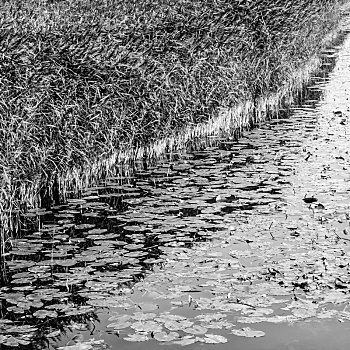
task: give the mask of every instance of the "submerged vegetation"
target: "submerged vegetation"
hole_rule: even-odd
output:
[[[73,169],[87,169],[98,159],[106,159],[123,151],[149,144],[154,140],[172,135],[183,127],[204,122],[218,115],[220,110],[232,108],[248,100],[254,105],[258,98],[276,92],[291,79],[295,71],[299,69],[325,45],[324,37],[335,29],[341,15],[340,6],[344,1],[306,0],[295,2],[284,0],[245,1],[217,0],[174,1],[168,0],[81,0],[73,1],[11,0],[4,2],[0,11],[0,67],[1,71],[0,82],[0,168],[0,211],[2,217],[8,217],[26,205],[35,207],[40,199],[40,194],[50,192],[53,182],[57,185],[60,174],[66,176]],[[2,220],[2,232],[12,230],[13,221]]]

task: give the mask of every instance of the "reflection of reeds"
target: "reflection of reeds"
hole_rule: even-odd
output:
[[[338,23],[340,1],[318,0],[303,0],[296,2],[285,0],[269,0],[245,2],[225,1],[179,1],[175,4],[165,1],[86,0],[51,2],[17,0],[7,1],[1,10],[0,77],[0,165],[4,171],[1,180],[1,197],[2,241],[5,232],[13,229],[7,218],[21,208],[24,202],[30,206],[38,205],[39,195],[49,190],[43,187],[53,182],[57,174],[61,174],[58,184],[63,188],[80,188],[110,169],[116,160],[141,156],[146,149],[148,154],[158,154],[169,146],[176,146],[194,135],[210,134],[228,127],[239,129],[264,116],[265,109],[278,107],[280,97],[291,98],[291,93],[300,82],[294,72],[305,73],[302,66],[325,45],[324,36]]]

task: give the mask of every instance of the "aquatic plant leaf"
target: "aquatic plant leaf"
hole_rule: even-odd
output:
[[[238,336],[249,337],[261,337],[265,335],[265,332],[257,330],[251,329],[250,327],[246,327],[244,328],[231,330],[231,333]]]
[[[337,290],[333,291],[330,291],[325,295],[323,300],[320,303],[321,305],[329,303],[338,304],[344,303],[348,301],[349,301],[349,295],[348,295],[341,291]]]
[[[120,329],[129,328],[132,324],[132,322],[128,321],[121,321],[119,322],[115,322],[107,325],[108,328]]]
[[[201,338],[204,343],[217,344],[223,343],[227,343],[228,341],[228,339],[224,337],[224,336],[207,333],[204,338]]]
[[[34,326],[28,325],[17,325],[19,326],[14,326],[6,330],[10,333],[32,333],[38,330],[38,328]]]
[[[337,316],[339,312],[338,310],[334,310],[330,309],[331,310],[322,310],[321,312],[317,313],[317,318],[324,319],[329,319],[337,317]]]
[[[202,326],[198,325],[193,325],[192,327],[183,329],[184,332],[196,335],[203,334],[205,334],[208,330],[208,329]]]
[[[94,311],[94,307],[93,309],[92,307],[83,305],[75,308],[71,308],[70,310],[65,311],[66,315],[69,316],[75,316],[87,314]]]
[[[133,316],[130,317],[136,320],[142,321],[147,320],[153,320],[157,315],[154,313],[147,313],[139,312],[135,312]]]
[[[179,333],[175,332],[168,332],[170,333],[164,332],[157,332],[156,334],[155,332],[153,338],[161,342],[165,342],[174,340],[180,337]]]
[[[158,304],[148,303],[139,303],[138,302],[137,307],[140,309],[144,312],[151,311],[153,311],[159,309],[159,305]]]
[[[90,339],[90,340],[83,342],[82,342],[78,340],[75,344],[63,346],[64,347],[58,347],[57,350],[99,350],[106,349],[107,347],[105,343],[104,345],[104,340],[98,340]]]
[[[60,330],[56,330],[54,331],[53,331],[45,335],[47,338],[53,338],[58,336],[62,333],[61,332]]]
[[[198,340],[198,338],[190,337],[192,338],[185,338],[185,337],[179,340],[172,341],[171,344],[179,345],[184,346],[190,345],[196,343]]]
[[[233,327],[234,326],[232,323],[225,321],[212,321],[208,323],[201,323],[202,326],[209,329],[224,329],[222,328],[228,329]]]
[[[161,332],[163,328],[159,323],[152,321],[139,321],[134,323],[130,326],[130,327],[138,332],[144,332],[148,333],[153,332]]]
[[[18,347],[20,344],[16,338],[10,335],[6,335],[4,336],[0,335],[0,344],[2,344],[9,347]]]
[[[167,313],[162,313],[156,318],[154,319],[158,322],[164,322],[176,321],[180,321],[187,320],[187,317],[180,315],[173,314]]]
[[[44,310],[39,310],[34,313],[33,315],[34,317],[42,319],[47,317],[50,318],[56,318],[58,316],[57,312],[53,310],[49,310],[43,309]]]
[[[203,322],[208,322],[221,320],[226,317],[227,317],[227,315],[222,313],[213,313],[209,314],[204,314],[198,315],[194,318],[197,319]]]
[[[160,258],[150,258],[143,260],[143,263],[150,264],[160,264],[164,262],[164,259]]]
[[[252,316],[247,317],[239,317],[237,320],[237,322],[241,323],[250,324],[263,322],[267,322],[267,317],[261,316]],[[280,322],[284,322],[285,320],[286,319],[281,320]],[[271,318],[270,318],[271,320],[273,319]]]
[[[20,345],[25,346],[29,345],[29,344],[32,342],[28,340],[21,338],[23,339],[19,338],[16,338],[17,341]]]
[[[68,259],[64,260],[56,260],[57,265],[65,267],[70,267],[75,265],[79,262],[75,259]]]
[[[92,235],[98,235],[106,233],[108,231],[107,229],[99,228],[95,228],[90,230],[87,232],[87,234]]]
[[[131,316],[126,314],[125,315],[121,315],[117,314],[117,315],[112,316],[107,320],[110,321],[115,321],[122,322],[129,321],[131,318]]]
[[[93,348],[93,346],[91,344],[87,343],[75,343],[77,344],[70,345],[59,347],[58,346],[57,350],[92,350]]]
[[[128,334],[128,336],[124,338],[123,339],[130,342],[141,342],[148,341],[150,339],[147,335],[139,334]]]
[[[81,224],[77,225],[74,227],[76,231],[77,230],[89,230],[95,227],[97,225],[93,224],[89,224],[85,223],[86,224]]]
[[[299,319],[304,319],[316,316],[316,310],[314,309],[296,308],[295,307],[292,311],[292,314]]]

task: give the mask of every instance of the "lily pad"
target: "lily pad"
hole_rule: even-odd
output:
[[[219,335],[211,334],[207,333],[203,339],[202,337],[203,342],[213,344],[227,343],[228,341],[228,339],[223,336]]]
[[[179,333],[175,332],[168,332],[170,333],[164,332],[157,332],[159,333],[154,333],[154,339],[155,339],[161,342],[165,342],[174,340],[180,337]]]
[[[42,319],[47,317],[50,318],[56,318],[58,315],[56,311],[52,310],[49,310],[44,309],[36,311],[33,315],[34,317]]]
[[[238,336],[253,338],[258,337],[263,337],[265,334],[265,332],[257,330],[255,330],[249,327],[245,327],[245,328],[231,330],[231,333]]]
[[[192,327],[183,329],[184,332],[196,335],[203,334],[205,334],[208,330],[208,329],[202,326],[198,325],[193,325]]]
[[[138,332],[146,333],[155,332],[161,332],[163,327],[158,323],[154,321],[141,321],[133,323],[130,327],[132,328]]]
[[[147,335],[139,334],[128,334],[128,336],[124,338],[123,339],[130,342],[141,342],[148,341],[150,339]]]

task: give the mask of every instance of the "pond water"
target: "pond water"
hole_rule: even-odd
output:
[[[110,177],[63,204],[28,212],[22,219],[22,235],[10,242],[3,262],[0,295],[0,348],[116,349],[157,349],[186,347],[190,349],[343,349],[350,343],[350,209],[350,157],[348,147],[350,140],[350,41],[344,31],[344,43],[323,53],[324,65],[301,94],[301,101],[282,113],[280,119],[271,120],[246,133],[238,141],[232,137],[214,137],[193,141],[192,150],[165,155],[163,159],[152,165],[141,162]]]

